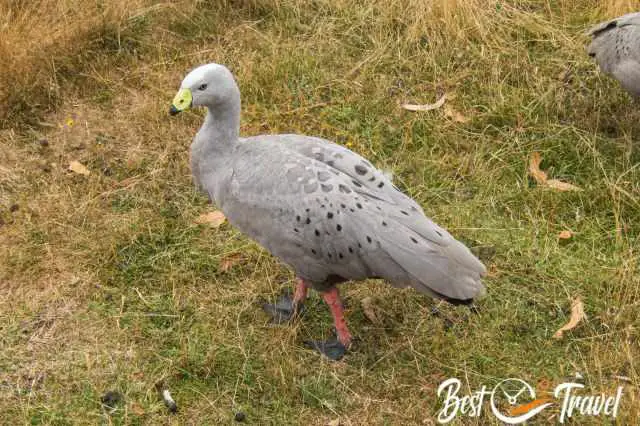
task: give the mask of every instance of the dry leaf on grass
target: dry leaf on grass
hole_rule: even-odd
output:
[[[529,174],[533,177],[537,184],[544,185],[547,181],[547,174],[540,169],[540,164],[542,160],[541,155],[537,152],[533,152],[530,157],[529,162]]]
[[[371,297],[365,297],[361,302],[362,307],[365,315],[373,324],[379,324],[379,320],[375,312],[375,308]]]
[[[74,160],[69,163],[69,170],[73,171],[75,173],[87,176],[90,175],[90,171],[82,164],[78,161]]]
[[[458,123],[467,123],[470,119],[457,111],[451,106],[447,104],[444,108],[444,115],[449,118]]]
[[[131,412],[137,416],[142,416],[146,413],[145,412],[142,406],[139,404],[135,402],[133,402],[130,407]]]
[[[199,216],[195,221],[196,224],[209,224],[212,228],[217,228],[225,222],[226,218],[221,211],[211,211],[213,212],[204,213]]]
[[[558,238],[563,240],[567,240],[571,238],[572,238],[573,234],[570,230],[563,230],[558,234]]]
[[[561,339],[564,332],[574,329],[582,320],[586,318],[584,311],[584,306],[580,298],[578,296],[572,303],[571,316],[569,322],[560,328],[553,336],[556,339]]]
[[[583,190],[579,187],[569,183],[560,181],[556,179],[548,179],[547,173],[540,169],[540,164],[542,160],[539,152],[533,152],[529,159],[529,173],[534,179],[538,185],[544,186],[561,191],[579,191]]]
[[[226,256],[220,261],[220,265],[219,270],[222,272],[226,272],[231,269],[231,268],[242,260],[242,255],[239,253],[236,253]]]
[[[551,188],[556,189],[560,191],[580,191],[583,190],[579,187],[569,183],[563,182],[555,179],[551,179],[546,182],[547,186]]]
[[[402,106],[405,110],[414,111],[428,111],[438,109],[444,104],[446,97],[444,93],[435,103],[431,104],[422,104],[424,105],[416,104],[403,104]]]

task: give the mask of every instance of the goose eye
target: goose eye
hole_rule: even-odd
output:
[[[202,91],[206,90],[207,86],[207,84],[203,84],[199,86],[199,90]]]

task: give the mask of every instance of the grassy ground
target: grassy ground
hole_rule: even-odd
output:
[[[640,414],[639,328],[640,153],[632,141],[640,136],[637,105],[585,55],[583,31],[597,21],[633,10],[633,2],[576,0],[548,1],[285,0],[143,1],[11,0],[0,5],[2,33],[0,41],[0,376],[0,424],[233,424],[234,411],[243,410],[250,424],[432,424],[440,406],[435,389],[447,377],[458,377],[473,390],[513,376],[545,389],[582,373],[589,393],[610,392],[625,383],[619,424],[634,424]],[[302,340],[327,334],[332,320],[317,295],[312,296],[306,317],[292,327],[272,327],[256,302],[274,298],[294,279],[287,268],[226,224],[216,229],[193,223],[196,216],[213,208],[191,187],[187,148],[203,116],[199,110],[170,120],[166,111],[183,75],[195,65],[212,61],[225,63],[236,73],[243,95],[243,134],[296,132],[322,136],[344,144],[394,172],[399,185],[420,202],[431,217],[480,252],[489,269],[487,297],[479,303],[479,313],[440,304],[434,314],[434,302],[411,291],[400,291],[375,281],[344,287],[348,319],[359,344],[342,362],[330,363],[303,347]],[[528,156],[538,150],[550,175],[583,187],[583,192],[557,192],[537,186],[527,174]],[[568,320],[572,298],[583,299],[588,319],[558,342],[551,335]],[[444,92],[448,97],[443,109],[414,114],[398,107],[403,102],[432,103]],[[154,387],[163,380],[180,407],[177,414],[169,415]],[[101,406],[100,398],[111,389],[124,396],[112,414]],[[364,315],[361,299],[371,296],[381,322],[373,325]],[[80,160],[92,173],[87,177],[66,170],[70,160]],[[460,424],[497,424],[485,405],[483,418],[459,420]],[[554,407],[537,418],[536,425],[556,422],[558,411]],[[565,243],[557,238],[560,231],[573,230],[574,237]],[[602,424],[602,419],[577,418],[573,424]],[[226,271],[220,265],[233,254],[239,261]]]

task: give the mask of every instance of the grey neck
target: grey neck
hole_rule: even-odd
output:
[[[239,137],[240,117],[240,99],[239,94],[235,95],[227,101],[218,103],[214,105],[207,106],[208,111],[200,132],[198,143],[200,149],[206,153],[215,153],[222,154],[231,150],[233,146],[237,143]]]

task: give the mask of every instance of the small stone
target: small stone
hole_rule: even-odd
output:
[[[246,418],[245,412],[239,411],[237,412],[236,412],[234,416],[234,420],[237,422],[244,422]]]

